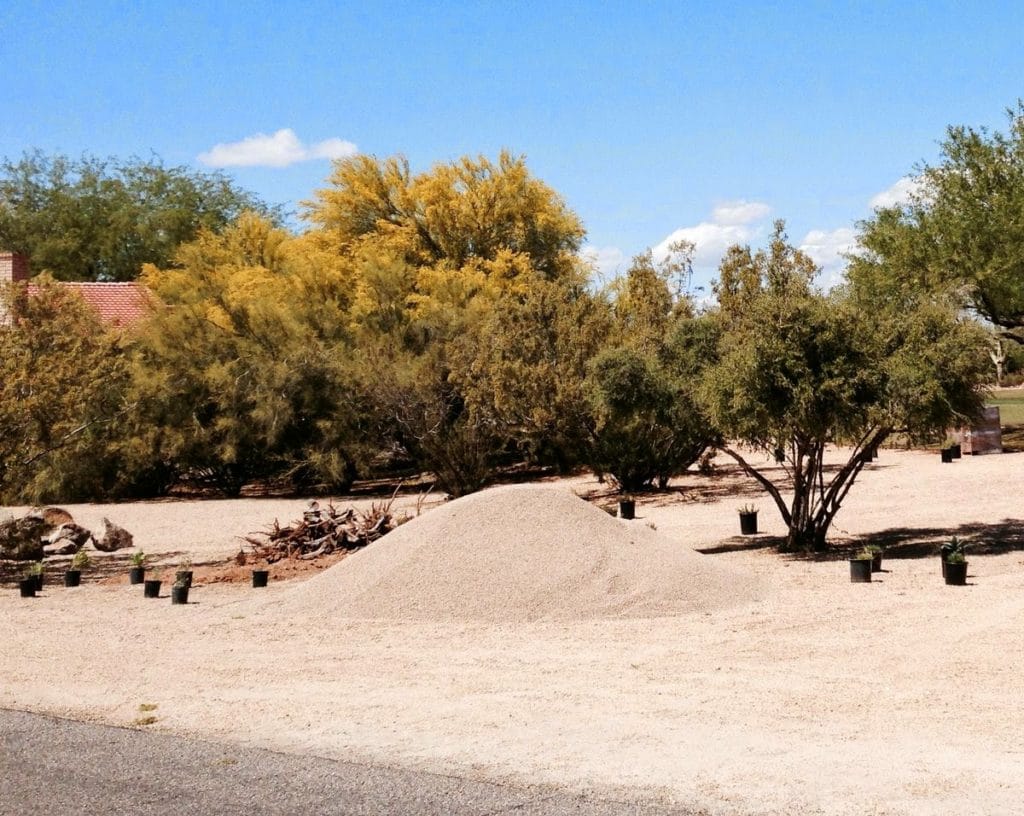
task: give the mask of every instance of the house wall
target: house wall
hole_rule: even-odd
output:
[[[0,284],[5,283],[28,280],[29,276],[29,263],[27,257],[13,252],[0,252]]]

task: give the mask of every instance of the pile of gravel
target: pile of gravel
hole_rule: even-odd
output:
[[[316,577],[289,591],[279,602],[288,614],[438,622],[453,621],[509,622],[654,617],[706,611],[756,600],[764,594],[757,578],[665,538],[639,521],[619,521],[560,487],[529,485],[498,487],[455,500],[405,524]]]

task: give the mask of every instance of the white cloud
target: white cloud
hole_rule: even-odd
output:
[[[356,154],[358,150],[356,144],[337,138],[332,138],[305,146],[290,127],[276,131],[272,136],[261,133],[230,143],[219,143],[210,150],[199,155],[198,160],[211,167],[253,166],[285,167],[295,163],[312,160],[345,158]]]
[[[749,244],[767,233],[766,217],[771,213],[771,206],[762,202],[751,202],[740,200],[720,204],[713,209],[711,220],[676,229],[652,249],[655,259],[660,260],[667,256],[669,245],[680,240],[692,242],[695,246],[693,259],[694,285],[706,289],[716,274],[721,259],[727,248],[735,244]]]
[[[694,285],[708,290],[710,282],[717,277],[718,266],[726,250],[734,244],[758,246],[771,233],[771,225],[768,219],[772,212],[770,205],[760,202],[735,201],[722,204],[714,208],[711,219],[692,226],[682,227],[674,231],[653,248],[654,258],[660,259],[666,256],[670,244],[681,239],[695,243],[694,264]],[[854,228],[845,227],[832,230],[810,230],[798,245],[822,270],[818,283],[828,289],[841,282],[846,260],[842,256],[855,248],[856,232]]]
[[[829,231],[819,230],[811,230],[804,238],[798,248],[810,257],[822,270],[820,284],[826,289],[830,289],[840,282],[846,262],[842,255],[854,250],[857,232],[851,228],[844,227]]]
[[[655,259],[660,260],[667,256],[670,245],[681,240],[689,241],[695,245],[693,261],[695,267],[708,266],[716,267],[726,249],[733,244],[749,242],[757,232],[748,225],[721,224],[713,222],[702,222],[697,225],[679,228],[670,234],[652,249]]]
[[[921,192],[922,186],[918,180],[909,176],[900,179],[887,189],[877,194],[870,199],[869,206],[875,208],[892,207],[908,203],[913,195]]]
[[[608,282],[624,271],[625,263],[625,255],[620,248],[611,246],[607,247],[598,247],[588,244],[583,247],[581,251],[582,256],[594,266],[598,280],[603,283]]]
[[[767,204],[760,202],[748,202],[743,200],[732,202],[726,202],[714,208],[712,216],[713,223],[721,225],[744,225],[764,219],[772,210]]]

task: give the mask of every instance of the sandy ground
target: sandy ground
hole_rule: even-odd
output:
[[[883,540],[895,546],[872,585],[850,584],[845,560],[797,560],[762,548],[703,556],[758,573],[772,588],[766,599],[712,612],[649,619],[485,624],[373,621],[319,614],[281,615],[303,584],[280,581],[259,592],[238,584],[199,585],[186,608],[143,598],[139,588],[91,581],[77,589],[49,588],[37,600],[21,600],[9,586],[0,592],[0,706],[125,726],[153,717],[152,729],[332,758],[357,759],[494,780],[542,782],[573,791],[661,801],[714,813],[935,814],[1020,814],[1024,788],[1024,454],[978,457],[943,466],[935,454],[885,452],[856,485],[837,521],[836,538]],[[146,552],[213,560],[237,552],[237,537],[274,518],[293,519],[303,507],[296,501],[243,500],[198,503],[170,502],[68,508],[88,527],[105,515],[131,529]],[[733,472],[710,479],[687,477],[672,494],[640,499],[637,519],[693,549],[719,549],[750,542],[737,536],[736,506],[753,500],[760,508],[761,529],[781,535],[782,527],[765,495]],[[971,556],[968,587],[945,587],[931,543],[955,532],[988,542]],[[565,480],[576,493],[600,493],[592,479]]]

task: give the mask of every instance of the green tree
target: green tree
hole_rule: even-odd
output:
[[[524,159],[503,151],[495,163],[484,157],[464,158],[445,164],[436,164],[430,171],[413,176],[405,159],[396,156],[382,161],[364,154],[337,162],[329,181],[332,186],[318,191],[306,214],[310,221],[324,230],[325,239],[342,248],[370,242],[425,268],[441,264],[452,275],[473,270],[482,261],[493,261],[506,252],[527,257],[532,268],[553,279],[572,266],[584,234],[581,223],[550,187],[530,175]]]
[[[1010,126],[1005,134],[960,126],[948,128],[937,164],[920,166],[913,177],[914,191],[908,204],[878,210],[872,218],[860,224],[859,248],[851,262],[850,277],[853,284],[878,300],[916,301],[925,298],[953,298],[999,328],[1003,337],[1024,344],[1024,189],[1024,102],[1018,102],[1016,108],[1007,111]]]
[[[256,214],[244,214],[235,225],[219,234],[205,232],[178,251],[176,268],[147,267],[143,279],[162,304],[139,339],[134,387],[139,405],[138,458],[173,463],[176,470],[206,479],[228,494],[236,494],[247,481],[277,476],[326,482],[335,487],[351,484],[360,462],[363,409],[347,333],[350,281],[307,241],[295,239]]]
[[[697,423],[688,409],[688,401],[678,382],[652,356],[628,347],[606,349],[593,360],[587,384],[594,429],[590,447],[590,463],[597,473],[610,475],[622,492],[630,492],[648,488],[654,483],[665,488],[669,479],[697,460],[707,446],[706,428]]]
[[[510,405],[511,375],[517,364],[552,380],[542,358],[558,345],[542,341],[518,349],[488,331],[511,329],[555,307],[570,310],[579,302],[581,223],[551,188],[531,176],[523,159],[505,152],[497,160],[465,158],[413,175],[404,159],[361,156],[337,162],[328,188],[319,190],[306,215],[314,227],[307,237],[352,275],[351,328],[362,356],[375,362],[365,365],[380,427],[423,469],[434,471],[444,488],[458,495],[481,486],[499,456],[518,441],[533,446],[551,427],[537,401],[514,410]]]
[[[587,447],[589,463],[598,473],[610,475],[622,491],[636,491],[655,484],[662,488],[699,458],[716,435],[694,398],[699,372],[708,361],[700,355],[698,323],[684,285],[689,270],[693,245],[677,244],[663,261],[656,264],[650,251],[635,257],[625,277],[612,285],[613,319],[602,350],[591,362],[586,387],[590,413],[590,439]]]
[[[0,325],[0,500],[7,502],[67,500],[96,497],[112,487],[116,474],[109,452],[132,405],[127,402],[128,366],[123,337],[106,331],[89,307],[73,292],[53,285],[45,277],[31,294],[24,285],[9,285],[0,292],[0,313],[8,316]]]
[[[280,213],[260,202],[254,195],[238,188],[226,175],[165,166],[159,159],[100,159],[88,156],[77,159],[35,151],[16,161],[5,159],[0,165],[0,248],[29,256],[34,272],[46,271],[59,280],[127,281],[138,277],[144,264],[169,265],[178,246],[194,239],[201,230],[221,231],[248,209],[276,219]]]
[[[706,371],[700,396],[710,416],[728,441],[721,448],[768,491],[788,528],[787,549],[824,549],[829,527],[875,447],[895,432],[914,440],[927,439],[975,416],[981,406],[986,364],[984,332],[946,305],[926,302],[911,309],[883,309],[844,290],[828,296],[813,289],[814,263],[787,242],[782,223],[778,221],[768,250],[734,250],[727,255],[720,288],[729,293],[716,316],[722,326],[717,362]],[[779,447],[785,452],[784,468],[791,481],[792,497],[788,503],[769,473],[753,464],[745,450],[773,451]],[[849,456],[836,470],[825,467],[826,448],[832,444],[850,446]]]

